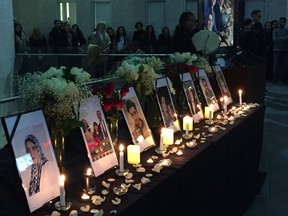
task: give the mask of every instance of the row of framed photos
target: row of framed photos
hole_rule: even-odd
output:
[[[60,174],[51,138],[44,113],[42,109],[32,111],[8,116],[1,118],[8,142],[12,145],[18,171],[31,213],[41,207],[42,205],[59,196],[59,182]],[[79,120],[83,120],[84,126],[81,130],[87,151],[88,157],[95,176],[99,176],[109,169],[118,166],[118,159],[114,145],[112,143],[104,113],[99,98],[96,96],[86,99],[80,105]],[[142,152],[156,145],[153,135],[147,122],[136,93],[133,87],[130,87],[127,95],[123,98],[125,101],[122,111],[134,144],[140,145],[140,151]],[[164,126],[168,128],[173,128],[174,132],[181,131],[179,122],[168,84],[167,78],[160,78],[154,82],[155,91]],[[185,73],[181,75],[181,80],[190,111],[195,121],[199,121],[203,118],[203,114],[193,81],[190,73]],[[199,83],[205,97],[207,104],[213,103],[215,111],[219,109],[218,103],[216,102],[214,93],[205,70],[199,69]],[[226,82],[220,67],[216,65],[213,69],[222,94],[228,96],[228,102],[231,103],[232,99]]]

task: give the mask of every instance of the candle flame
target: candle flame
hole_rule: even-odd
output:
[[[62,174],[60,176],[60,182],[64,182],[65,180],[65,176],[66,175]]]
[[[242,94],[242,90],[241,89],[237,92],[240,94]]]
[[[124,148],[123,144],[120,144],[119,148],[120,152],[123,152]]]
[[[91,175],[92,173],[92,169],[90,168],[88,168],[86,173],[87,175]]]

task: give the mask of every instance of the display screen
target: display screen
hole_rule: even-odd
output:
[[[234,22],[234,0],[204,0],[204,26],[205,28],[214,32],[220,37],[221,42],[220,46],[222,47],[229,46],[233,46]]]

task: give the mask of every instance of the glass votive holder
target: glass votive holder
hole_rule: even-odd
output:
[[[84,192],[91,195],[91,194],[95,193],[96,187],[95,180],[95,176],[92,174],[83,173],[82,178],[82,187]]]

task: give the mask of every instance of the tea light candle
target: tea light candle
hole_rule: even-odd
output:
[[[65,186],[64,188],[65,182],[65,176],[62,174],[60,177],[59,183],[60,189],[60,204],[61,208],[63,206],[65,207],[66,206],[65,195]]]
[[[221,115],[217,115],[217,119],[220,120],[221,119]]]
[[[120,143],[119,150],[119,169],[120,173],[123,173],[124,171],[124,154],[123,149],[124,151],[124,146],[121,144]]]
[[[172,145],[174,142],[174,132],[173,128],[162,128],[161,132],[163,136],[163,145]]]
[[[154,162],[153,159],[149,158],[147,161],[147,163],[151,163],[150,164]]]
[[[238,92],[239,96],[239,105],[242,106],[242,92],[241,88]]]
[[[87,173],[83,173],[83,188],[84,192],[90,193],[88,192],[93,192],[95,189],[94,174],[92,173],[92,169],[90,168],[88,168],[86,172]]]
[[[127,150],[127,160],[129,164],[136,164],[140,163],[140,146],[138,145],[128,145]]]
[[[183,154],[182,150],[179,150],[175,153],[179,156],[182,156]]]

